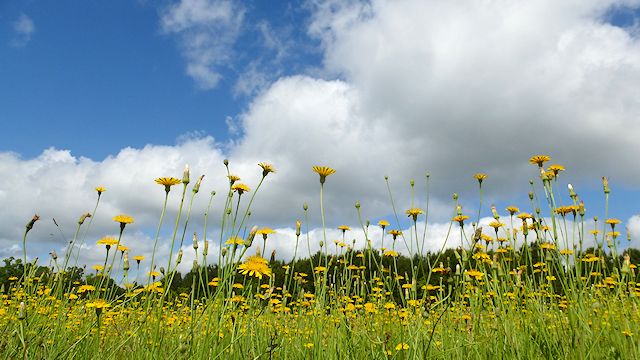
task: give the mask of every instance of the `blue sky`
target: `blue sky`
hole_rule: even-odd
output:
[[[609,176],[612,189],[610,216],[620,217],[640,240],[640,161],[633,154],[640,152],[640,99],[635,95],[640,78],[640,1],[594,0],[560,3],[552,1],[500,3],[404,0],[348,1],[329,0],[232,2],[227,0],[121,1],[16,1],[0,3],[0,117],[3,139],[0,148],[0,202],[15,206],[1,210],[0,257],[18,252],[14,240],[35,211],[46,219],[33,240],[41,254],[62,246],[50,221],[54,216],[70,233],[78,215],[91,209],[97,184],[108,187],[103,218],[96,221],[95,237],[110,231],[110,216],[123,212],[136,216],[137,236],[146,239],[156,224],[159,201],[154,177],[179,176],[187,162],[196,174],[206,174],[204,190],[226,191],[222,159],[230,158],[233,169],[253,188],[257,182],[256,162],[271,161],[279,170],[257,197],[254,222],[280,228],[284,245],[304,201],[317,211],[317,179],[309,168],[320,163],[337,168],[329,183],[327,197],[330,226],[359,224],[352,203],[361,201],[366,218],[374,220],[392,215],[383,176],[389,174],[399,209],[410,205],[409,179],[416,179],[419,205],[424,208],[424,172],[431,172],[431,217],[434,248],[438,247],[452,211],[451,193],[459,192],[465,213],[476,216],[477,186],[472,174],[486,172],[484,217],[493,203],[500,209],[513,203],[528,211],[528,179],[537,179],[536,168],[526,162],[531,155],[542,153],[568,168],[556,184],[563,203],[568,203],[566,183],[572,183],[592,216],[605,216],[600,177]],[[286,257],[292,246],[273,244]],[[308,226],[316,230],[320,223],[315,212]],[[207,200],[197,199],[195,212],[200,214]],[[193,221],[194,231],[203,225],[201,219]]]
[[[5,137],[0,150],[17,152],[26,157],[33,157],[49,146],[71,150],[74,154],[99,159],[116,153],[126,146],[141,147],[147,144],[174,144],[178,136],[191,133],[208,134],[222,141],[234,135],[229,133],[225,120],[241,113],[250,98],[245,94],[236,94],[233,89],[238,76],[252,60],[265,58],[266,63],[275,55],[263,45],[264,40],[256,25],[263,22],[275,31],[288,34],[287,41],[304,41],[305,31],[300,31],[308,20],[308,15],[299,2],[275,2],[257,1],[245,3],[247,19],[240,40],[231,48],[233,61],[218,68],[222,75],[219,85],[212,89],[200,90],[184,72],[185,62],[177,48],[177,39],[162,30],[158,19],[171,2],[114,1],[110,2],[71,2],[16,1],[2,3],[0,10],[1,31],[0,36],[0,96],[2,103],[0,115],[5,125]],[[320,53],[307,40],[278,62],[277,71],[282,74],[293,73],[318,64]],[[10,46],[17,36],[13,28],[16,20],[22,15],[28,16],[36,26],[28,42],[19,46]]]

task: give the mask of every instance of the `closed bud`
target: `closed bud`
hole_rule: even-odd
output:
[[[193,237],[193,246],[194,250],[197,250],[198,248],[198,242],[196,232],[194,232]]]
[[[251,229],[249,235],[245,241],[244,244],[247,248],[251,246],[253,242],[259,227],[254,225]]]
[[[301,222],[300,220],[296,220],[296,236],[300,236],[301,232]]]
[[[608,178],[603,176],[602,179],[603,186],[603,190],[605,194],[608,194],[610,191],[608,183]]]
[[[229,250],[225,247],[226,248],[222,248],[221,253],[222,257],[225,257],[227,255],[228,251]]]
[[[495,205],[491,205],[491,211],[494,218],[494,219],[499,220],[500,217],[498,213]]]
[[[303,203],[303,210],[306,211],[308,210],[308,205],[305,201],[305,203]]]
[[[25,319],[27,315],[26,306],[24,302],[20,302],[18,310],[18,314],[17,318],[20,320],[24,320]]]
[[[456,207],[456,214],[459,216],[463,215],[462,214],[462,206],[458,204]]]
[[[581,200],[579,204],[578,211],[578,212],[580,216],[584,216],[585,214],[585,209],[584,202]]]
[[[529,192],[528,195],[529,199],[532,200],[534,199],[534,194],[533,192]]]
[[[453,196],[453,200],[458,200],[458,194],[457,193],[453,193],[452,198]]]
[[[223,162],[224,165],[227,166],[229,165],[229,163],[228,159],[224,159]]]
[[[198,193],[201,185],[201,183],[205,175],[201,175],[196,182],[196,183],[192,189],[193,193]]]
[[[82,215],[81,216],[78,221],[78,224],[81,225],[83,224],[86,219],[91,217],[92,216],[91,213],[86,213]]]
[[[208,255],[208,250],[209,244],[208,240],[205,240],[204,243],[203,252],[203,256],[207,257],[206,256]]]
[[[360,207],[360,202],[358,201],[356,201],[355,206],[356,209],[359,209]]]
[[[429,178],[430,177],[430,173],[428,172],[425,173],[426,178]]]
[[[413,187],[415,186],[415,182],[412,178],[412,180],[410,180],[410,186]]]
[[[130,265],[128,256],[128,252],[125,252],[123,258],[123,270],[128,271],[130,269]]]
[[[199,268],[197,259],[195,259],[194,261],[193,259],[193,263],[192,270],[195,272],[197,272],[198,268]]]
[[[52,258],[54,261],[57,260],[58,257],[56,251],[54,250],[50,252],[50,254]]]
[[[190,175],[189,164],[185,165],[185,169],[184,169],[182,182],[186,185],[187,184],[190,182]]]
[[[178,253],[176,261],[176,265],[180,264],[182,260],[183,255],[183,251],[181,248]]]
[[[324,245],[324,241],[321,240],[319,243],[321,249]]]

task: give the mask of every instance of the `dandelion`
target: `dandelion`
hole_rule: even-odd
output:
[[[336,170],[332,168],[324,166],[313,166],[312,168],[314,172],[316,172],[320,177],[320,184],[324,184],[326,177],[330,176],[336,172]]]
[[[473,177],[478,181],[480,185],[482,184],[483,180],[485,180],[488,176],[487,174],[483,173],[475,173]]]
[[[121,231],[122,232],[127,224],[130,224],[134,222],[134,221],[133,217],[126,215],[121,214],[116,216],[113,219],[113,221],[120,223],[120,227]]]
[[[231,174],[227,176],[229,180],[231,185],[233,185],[235,182],[240,181],[240,177],[232,174]]]
[[[512,216],[521,211],[520,210],[518,207],[514,206],[508,206],[506,209],[510,214]]]
[[[390,230],[388,232],[389,235],[392,235],[393,240],[395,241],[397,237],[402,235],[402,231],[394,229]]]
[[[275,168],[271,164],[263,162],[257,164],[260,166],[263,170],[263,177],[265,177],[270,173],[274,173],[276,172]]]
[[[231,187],[232,191],[234,191],[241,195],[246,192],[250,192],[250,188],[245,184],[239,183],[240,184],[236,184]]]
[[[548,167],[548,171],[553,173],[554,177],[557,177],[559,172],[561,171],[565,171],[565,168],[561,165],[557,164],[553,164]]]
[[[477,280],[480,280],[484,275],[484,273],[478,270],[472,269],[465,271],[465,275],[466,275]]]
[[[460,227],[463,227],[464,225],[464,221],[470,218],[468,217],[470,216],[462,215],[458,215],[454,217],[453,216],[452,221],[457,222],[459,223]]]
[[[378,226],[380,226],[383,230],[383,232],[385,228],[391,224],[387,221],[385,220],[381,220],[379,221],[378,222]]]
[[[244,240],[241,238],[237,236],[232,236],[226,240],[225,244],[230,245],[242,245],[244,244]]]
[[[155,181],[157,184],[162,185],[165,187],[165,193],[169,193],[171,186],[176,185],[181,183],[181,180],[178,179],[173,177],[159,177],[161,178],[156,178]]]
[[[417,220],[417,216],[424,213],[424,212],[422,209],[418,208],[411,208],[405,211],[405,213],[406,215],[407,213],[408,217],[412,217],[415,222]]]
[[[267,260],[257,254],[246,259],[245,262],[239,265],[238,268],[241,274],[246,275],[253,276],[261,280],[263,276],[271,277],[271,269],[269,268]]]
[[[100,197],[102,193],[106,191],[106,188],[101,186],[99,186],[95,188],[96,193],[97,191],[98,197]]]
[[[386,250],[385,252],[384,250],[383,256],[393,257],[397,257],[399,255],[397,251],[391,250]]]
[[[118,242],[119,241],[115,238],[110,236],[105,236],[97,241],[96,245],[105,245],[108,251],[112,246],[115,246]]]
[[[551,159],[550,156],[546,155],[535,155],[530,158],[529,161],[531,164],[538,165],[541,169],[543,165],[543,164]]]

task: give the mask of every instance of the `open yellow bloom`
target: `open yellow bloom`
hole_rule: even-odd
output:
[[[238,192],[239,195],[241,195],[245,192],[249,192],[250,190],[250,188],[245,184],[240,183],[238,184],[233,185],[231,189],[234,191]]]
[[[276,171],[272,164],[262,162],[258,164],[263,170],[263,177],[265,177],[270,173],[275,173]]]
[[[312,168],[314,172],[318,173],[320,177],[320,182],[322,185],[325,181],[327,177],[335,173],[337,171],[334,169],[329,167],[323,166],[313,166]]]
[[[259,279],[262,279],[263,276],[271,277],[271,269],[269,268],[267,260],[258,255],[254,255],[246,259],[245,262],[239,265],[238,268],[241,274],[245,275],[254,276]]]
[[[170,190],[171,186],[176,185],[181,183],[181,180],[178,179],[173,177],[159,177],[161,178],[156,178],[155,181],[157,184],[165,186],[165,191],[168,193]]]
[[[544,162],[546,162],[550,160],[551,159],[550,156],[546,155],[535,155],[530,158],[529,161],[532,164],[536,164],[540,167],[542,167]]]

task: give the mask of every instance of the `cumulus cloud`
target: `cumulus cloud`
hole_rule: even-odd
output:
[[[633,189],[640,172],[637,159],[626,155],[639,152],[640,100],[633,95],[640,78],[640,45],[629,29],[616,27],[605,20],[612,6],[638,6],[637,2],[600,1],[538,2],[466,2],[401,0],[364,2],[313,2],[309,34],[319,40],[325,55],[322,76],[301,75],[284,77],[266,85],[258,78],[264,88],[231,123],[241,135],[226,147],[209,138],[189,138],[173,146],[148,146],[141,149],[126,149],[101,161],[77,157],[64,150],[48,149],[35,159],[23,159],[14,153],[0,153],[1,172],[10,176],[0,186],[0,199],[16,206],[0,209],[4,224],[0,227],[0,244],[8,253],[34,211],[63,223],[68,238],[79,215],[92,209],[96,185],[108,186],[93,235],[114,232],[110,216],[123,212],[136,216],[136,231],[151,235],[157,222],[163,193],[151,180],[159,176],[180,176],[182,166],[189,162],[195,175],[206,173],[203,189],[194,203],[194,217],[187,234],[200,230],[208,191],[215,189],[214,208],[218,212],[227,187],[222,158],[230,158],[232,170],[254,189],[261,177],[257,162],[271,161],[279,171],[266,179],[252,206],[251,224],[274,227],[279,231],[266,245],[284,258],[292,256],[295,243],[292,227],[296,219],[305,220],[301,204],[308,203],[312,246],[318,246],[320,219],[318,176],[310,170],[312,165],[328,165],[339,170],[326,181],[324,197],[328,228],[344,223],[354,227],[360,222],[353,202],[361,201],[361,217],[376,222],[381,216],[390,219],[393,212],[384,177],[388,174],[398,216],[412,204],[426,209],[426,170],[429,174],[431,236],[427,242],[432,250],[441,246],[454,207],[449,194],[458,191],[466,214],[472,215],[477,198],[477,182],[470,176],[479,170],[490,175],[483,185],[485,205],[529,192],[528,179],[537,177],[536,168],[526,162],[530,155],[546,152],[569,169],[560,179],[560,183],[571,181],[578,190],[591,186],[604,174]],[[184,0],[162,13],[163,30],[179,35],[187,61],[204,74],[193,77],[210,88],[220,79],[216,66],[222,64],[242,21],[243,11],[231,2]],[[44,221],[31,240],[44,248],[64,244],[54,226]],[[176,217],[177,195],[172,193],[169,219]],[[415,179],[414,202],[408,179]],[[329,242],[341,234],[331,229]],[[633,217],[628,225],[634,230],[638,221]],[[378,239],[381,234],[372,229],[371,238]],[[166,233],[160,242],[168,248]],[[216,36],[230,28],[229,36]],[[408,229],[404,219],[398,227]]]
[[[12,40],[11,45],[15,47],[22,47],[26,46],[31,39],[36,30],[35,25],[33,21],[30,17],[23,13],[22,13],[14,23],[13,22],[14,37]]]
[[[240,32],[244,17],[244,9],[236,2],[224,0],[183,0],[170,6],[162,12],[161,19],[162,30],[169,34],[176,34],[179,38],[179,44],[187,61],[187,74],[203,89],[211,89],[216,87],[221,78],[219,67],[229,64],[232,58],[233,46]]]

